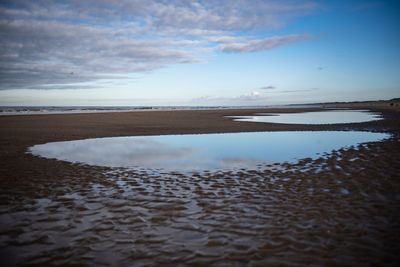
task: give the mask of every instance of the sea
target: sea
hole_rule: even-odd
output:
[[[279,108],[319,108],[323,105],[313,104],[291,104],[289,105],[270,105],[266,106],[262,105],[258,106],[0,106],[0,115],[29,115],[52,114],[68,114],[93,113],[116,112],[127,112],[146,111],[169,110],[201,110],[236,109]]]

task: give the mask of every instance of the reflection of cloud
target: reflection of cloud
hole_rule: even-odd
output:
[[[258,164],[259,165],[265,162],[260,160],[244,158],[227,158],[223,159],[218,162],[218,166],[221,168],[233,169],[234,168],[256,168]]]
[[[202,154],[203,150],[199,148],[187,147],[175,147],[155,141],[150,138],[103,138],[99,139],[93,139],[65,142],[57,142],[41,145],[37,145],[31,148],[31,152],[35,155],[62,160],[85,163],[93,165],[117,167],[136,167],[151,168],[176,169],[195,169],[207,163],[206,157]]]
[[[259,40],[251,40],[251,36],[242,33],[249,31],[256,31],[263,34],[268,31],[283,27],[293,18],[309,14],[320,8],[318,4],[311,1],[306,2],[253,0],[250,5],[247,1],[193,1],[123,0],[119,1],[105,0],[100,1],[92,0],[83,1],[71,0],[66,3],[54,0],[20,1],[5,1],[0,3],[0,75],[0,89],[31,88],[40,88],[44,85],[70,84],[118,77],[123,74],[149,71],[173,64],[198,63],[202,57],[201,53],[208,53],[219,48],[226,52],[242,53],[270,49],[306,39],[306,35],[300,34],[273,37]]]
[[[216,163],[226,167],[230,166],[237,167],[242,164],[247,166],[253,165],[258,161],[253,158],[262,160],[283,162],[308,157],[314,158],[318,153],[322,153],[359,143],[372,142],[391,137],[387,134],[363,132],[329,131],[289,132],[272,132],[217,134],[176,136],[132,137],[120,137],[82,140],[74,141],[49,143],[31,147],[30,151],[35,155],[73,162],[80,162],[94,165],[147,168],[151,169],[158,168],[163,168],[167,170],[201,170],[217,167]],[[292,117],[294,115],[285,115],[271,116],[279,120],[278,123],[288,123],[290,120],[282,121],[283,116]],[[349,116],[341,114],[333,117],[347,120]],[[326,117],[320,118],[326,123]],[[299,123],[298,119],[293,123]]]

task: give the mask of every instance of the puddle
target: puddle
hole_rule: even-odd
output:
[[[294,124],[327,124],[350,123],[358,123],[384,119],[377,113],[375,113],[364,110],[328,110],[330,111],[309,112],[299,113],[259,114],[255,116],[229,116],[236,121],[254,122],[271,123]]]
[[[349,132],[341,131],[303,131],[299,132],[265,132],[183,135],[172,135],[139,137],[120,137],[89,139],[72,141],[56,142],[38,145],[29,148],[29,152],[34,155],[77,163],[101,166],[173,171],[202,171],[216,169],[236,169],[240,168],[255,169],[277,162],[289,162],[294,163],[303,158],[317,159],[321,154],[362,143],[377,141],[390,137],[390,134],[353,131]]]

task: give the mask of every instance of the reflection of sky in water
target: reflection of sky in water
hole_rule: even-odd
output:
[[[276,114],[260,114],[256,116],[230,116],[236,121],[261,122],[277,123],[296,124],[324,124],[347,123],[357,123],[383,119],[380,115],[375,113],[359,110],[335,110],[331,111],[309,112],[300,113]]]
[[[86,163],[92,165],[116,167],[134,167],[154,169],[178,170],[201,170],[219,168],[225,169],[240,168],[254,168],[260,163],[283,162],[294,162],[298,159],[309,157],[317,158],[319,153],[329,152],[336,149],[361,143],[381,140],[391,135],[381,133],[332,131],[304,131],[302,132],[266,132],[244,133],[208,134],[194,135],[173,135],[142,137],[122,137],[104,138],[50,143],[34,146],[30,148],[32,154],[66,161]]]

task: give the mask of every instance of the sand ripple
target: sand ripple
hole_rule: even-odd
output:
[[[294,165],[286,164],[270,166],[267,170],[259,171],[242,170],[225,172],[208,172],[188,174],[154,172],[142,170],[113,169],[66,164],[61,168],[50,167],[47,173],[28,184],[16,186],[14,192],[1,192],[0,211],[0,255],[6,264],[62,265],[66,264],[135,266],[192,264],[228,266],[246,264],[257,266],[274,265],[342,265],[395,264],[398,259],[400,194],[399,180],[400,146],[397,141],[388,141],[352,149],[336,151],[327,157],[316,160],[306,159]]]

